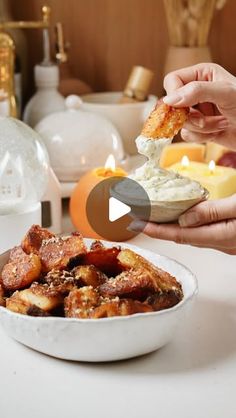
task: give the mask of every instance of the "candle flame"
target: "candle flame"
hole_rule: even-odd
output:
[[[188,156],[184,155],[182,158],[181,162],[181,166],[184,168],[187,168],[189,166],[190,162]]]
[[[107,159],[105,163],[105,169],[110,169],[111,171],[115,171],[116,167],[115,159],[113,155],[111,154],[110,154]]]
[[[211,160],[208,165],[209,170],[211,174],[213,174],[215,170],[215,167],[216,165],[214,160]]]

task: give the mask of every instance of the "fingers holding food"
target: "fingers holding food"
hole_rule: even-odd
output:
[[[46,229],[42,228],[38,225],[32,225],[28,232],[26,234],[21,243],[21,246],[24,251],[28,254],[32,253],[37,254],[38,254],[43,241],[54,237],[56,236]]]
[[[189,108],[176,108],[168,105],[164,103],[161,98],[157,103],[154,109],[149,116],[143,127],[141,134],[142,135],[148,138],[156,139],[161,138],[173,138],[179,131],[183,126],[187,118],[189,112]]]
[[[87,250],[84,243],[83,238],[79,232],[77,232],[67,237],[53,237],[47,240],[43,241],[39,251],[39,255],[42,263],[42,268],[44,272],[48,272],[53,269],[57,269],[62,270],[66,268],[71,261],[85,254]]]
[[[38,280],[40,276],[41,270],[41,265],[40,258],[35,254],[31,254],[29,255],[24,252],[21,247],[14,247],[11,251],[9,261],[4,267],[2,271],[1,277],[1,281],[4,289],[9,290],[16,290],[24,288],[30,285],[34,281]]]

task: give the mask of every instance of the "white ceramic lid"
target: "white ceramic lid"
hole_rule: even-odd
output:
[[[67,110],[55,113],[49,115],[39,122],[35,129],[41,134],[49,153],[51,164],[60,181],[76,181],[83,174],[87,171],[93,168],[104,165],[108,156],[113,153],[117,164],[121,163],[125,156],[122,141],[118,132],[111,122],[99,115],[79,109],[82,100],[77,96],[68,96],[66,103]]]

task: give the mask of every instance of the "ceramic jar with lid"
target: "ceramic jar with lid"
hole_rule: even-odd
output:
[[[123,92],[107,92],[103,93],[92,93],[84,95],[81,98],[83,102],[81,109],[106,117],[116,127],[122,139],[125,152],[130,155],[134,155],[137,154],[137,150],[135,142],[136,137],[140,134],[144,123],[157,101],[157,97],[153,95],[149,95],[146,101],[135,102],[131,103],[120,103]]]
[[[71,182],[76,181],[87,171],[99,166],[104,166],[106,160],[111,153],[114,156],[117,164],[121,163],[125,156],[121,138],[117,130],[112,123],[102,116],[80,109],[81,101],[79,96],[67,96],[66,102],[66,110],[51,114],[39,122],[35,129],[40,133],[48,150],[51,164],[59,180],[63,182]]]

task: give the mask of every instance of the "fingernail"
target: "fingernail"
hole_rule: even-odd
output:
[[[177,93],[173,93],[171,94],[170,94],[164,97],[163,100],[164,103],[170,105],[174,105],[178,103],[182,100],[182,97]]]
[[[143,231],[147,223],[147,222],[139,220],[134,220],[136,221],[131,222],[129,226],[128,225],[127,230],[132,232],[134,231],[136,232]]]
[[[223,120],[218,123],[218,127],[222,129],[226,129],[228,126],[228,122]]]
[[[195,126],[200,128],[204,128],[205,124],[205,123],[204,119],[200,118],[190,118],[189,121]]]
[[[192,212],[187,213],[180,216],[178,221],[180,226],[182,227],[186,227],[198,225],[200,220],[199,215],[197,212],[192,211]]]

